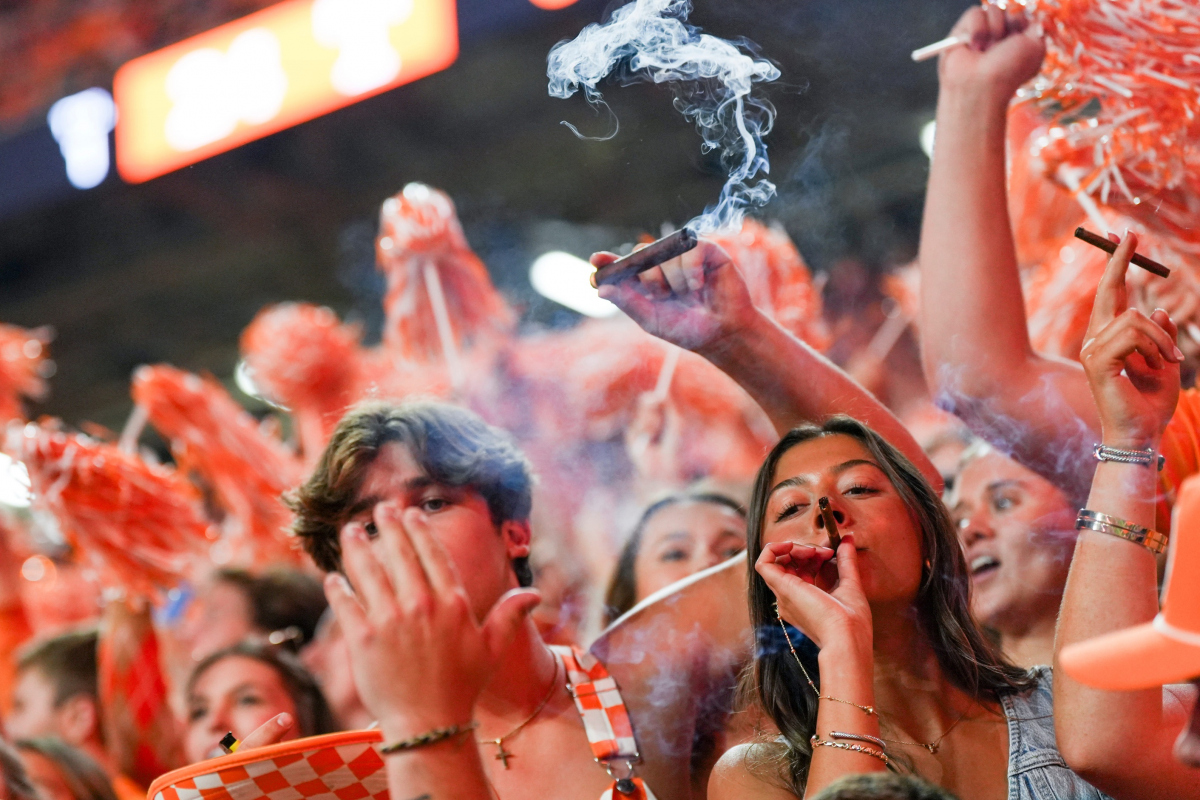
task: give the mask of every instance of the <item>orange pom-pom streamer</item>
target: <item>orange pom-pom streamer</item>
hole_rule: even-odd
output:
[[[67,433],[47,423],[10,428],[6,450],[25,464],[28,470],[35,503],[51,512],[81,558],[101,571],[105,580],[119,583],[135,594],[150,595],[158,588],[170,586],[186,575],[190,563],[196,555],[207,555],[210,529],[201,509],[200,498],[195,488],[172,468],[150,464],[135,455],[80,434]]]
[[[52,337],[50,329],[45,327],[31,330],[0,323],[0,424],[16,419],[23,419],[22,398],[39,399],[45,396],[47,388],[44,378],[45,370],[53,363],[46,361],[46,346]]]
[[[380,232],[376,243],[378,268],[387,278],[387,291],[384,301],[386,320],[382,346],[404,359],[424,362],[440,357],[446,360],[452,372],[461,368],[454,362],[465,345],[508,335],[514,323],[514,313],[491,283],[486,268],[467,243],[450,197],[442,192],[422,184],[410,184],[383,204],[380,217]]]
[[[1045,32],[1048,53],[1040,75],[1021,92],[1051,117],[1050,125],[1031,142],[1047,173],[1075,192],[1200,245],[1195,219],[1200,207],[1200,84],[1200,5],[1188,0],[1041,0],[1023,3]]]
[[[310,463],[316,459],[344,411],[361,394],[364,377],[363,354],[359,344],[360,332],[357,326],[342,324],[331,309],[303,303],[283,303],[264,308],[243,332],[240,342],[241,351],[256,386],[273,402],[285,407],[291,412],[305,460]]]
[[[132,392],[135,402],[146,410],[151,424],[171,442],[172,452],[182,473],[196,472],[215,492],[219,502],[229,516],[225,522],[237,559],[264,563],[273,559],[298,557],[286,532],[292,517],[280,498],[283,492],[299,484],[304,477],[303,466],[279,442],[266,434],[252,416],[233,400],[221,385],[214,380],[162,365],[139,368],[134,377]]]
[[[710,237],[727,251],[740,268],[755,304],[785,328],[817,349],[824,350],[830,344],[830,336],[822,315],[822,302],[813,285],[811,274],[794,244],[781,226],[767,226],[751,218],[746,218],[738,232],[717,232]]]

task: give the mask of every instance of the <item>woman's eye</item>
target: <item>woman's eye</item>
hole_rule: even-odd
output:
[[[660,557],[660,561],[665,562],[675,562],[682,561],[687,559],[687,553],[681,549],[676,548],[665,552]]]
[[[378,529],[376,523],[373,521],[368,521],[364,526],[366,534],[370,538],[375,538],[378,534]]]
[[[244,706],[257,705],[262,703],[262,699],[255,695],[244,695],[237,698],[237,703]]]
[[[872,487],[864,485],[853,485],[844,491],[844,494],[851,495],[864,495],[876,493],[876,489]]]
[[[1006,511],[1016,506],[1017,502],[1016,498],[1008,496],[1002,496],[994,499],[993,506],[997,511]]]
[[[448,501],[442,498],[429,498],[421,502],[421,507],[422,510],[430,513],[438,511],[443,509],[449,505]]]
[[[786,506],[780,511],[775,520],[776,523],[780,522],[793,516],[800,511],[801,505],[794,503]]]
[[[188,722],[193,723],[204,717],[207,713],[206,709],[202,707],[197,707],[189,710],[187,716]]]
[[[729,547],[724,550],[722,554],[722,558],[728,559],[733,557],[741,553],[744,548],[740,547]]]

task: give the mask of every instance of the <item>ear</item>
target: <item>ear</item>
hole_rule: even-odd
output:
[[[96,700],[85,694],[77,694],[63,702],[57,709],[58,729],[62,738],[67,744],[78,747],[100,737],[100,722]]]
[[[500,533],[506,547],[509,559],[528,557],[530,552],[531,534],[531,527],[529,521],[519,521],[509,520],[502,523]]]

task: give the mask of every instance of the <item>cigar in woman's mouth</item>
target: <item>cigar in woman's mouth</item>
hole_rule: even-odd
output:
[[[829,503],[828,497],[821,497],[818,502],[818,507],[828,534],[829,543],[829,547],[836,552],[841,542],[841,536],[838,530],[837,523]]]

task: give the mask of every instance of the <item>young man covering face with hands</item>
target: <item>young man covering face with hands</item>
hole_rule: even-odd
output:
[[[436,741],[404,748],[388,757],[389,783],[393,798],[486,798],[493,795],[596,799],[613,786],[614,779],[598,766],[567,682],[565,661],[542,641],[528,616],[539,596],[527,587],[532,477],[528,463],[509,437],[468,411],[434,402],[394,406],[375,402],[352,409],[340,423],[310,480],[289,499],[297,515],[295,530],[318,565],[329,572],[325,586],[352,653],[356,681],[365,706],[380,722],[385,743],[412,742],[429,733]],[[703,634],[672,635],[698,627],[687,622],[717,615],[717,606],[741,595],[744,578],[741,564],[710,571],[679,591],[669,609],[649,607],[596,644],[625,701],[643,761],[636,772],[662,799],[695,797],[689,765],[695,713],[701,697],[723,679],[732,680],[730,665],[744,657],[745,607]],[[671,675],[670,686],[654,681],[654,677]]]

